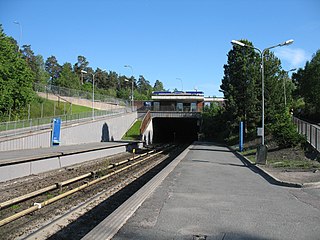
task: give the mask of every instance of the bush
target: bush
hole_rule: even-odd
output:
[[[284,114],[279,114],[275,116],[275,120],[271,127],[272,136],[279,146],[281,148],[286,148],[293,147],[304,144],[306,142],[305,138],[298,133],[296,127],[292,121],[290,116],[289,113],[282,113]]]

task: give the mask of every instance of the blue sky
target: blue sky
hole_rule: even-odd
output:
[[[134,76],[143,75],[153,85],[156,80],[162,81],[166,89],[175,89],[192,90],[196,88],[205,92],[206,96],[222,96],[219,90],[223,73],[223,66],[227,60],[227,53],[233,46],[229,43],[233,39],[248,39],[258,48],[263,49],[290,39],[295,41],[292,45],[274,49],[275,55],[279,57],[285,70],[302,67],[320,47],[320,0],[312,0],[188,0],[93,0],[89,1],[59,0],[52,1],[36,0],[0,0],[0,21],[6,34],[13,37],[19,42],[19,25],[12,23],[17,20],[22,28],[21,45],[30,44],[35,54],[40,54],[46,59],[53,54],[61,65],[66,62],[75,63],[79,54],[86,57],[91,67],[115,71],[124,75],[131,75],[131,70],[123,66],[127,64],[132,66]]]

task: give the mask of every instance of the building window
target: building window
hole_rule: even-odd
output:
[[[177,111],[183,111],[183,103],[177,103]]]
[[[195,103],[191,103],[191,112],[196,112],[197,110],[197,104]]]

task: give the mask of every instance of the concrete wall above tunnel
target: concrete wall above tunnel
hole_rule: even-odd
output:
[[[153,143],[163,143],[170,142],[187,143],[192,142],[198,139],[198,133],[200,129],[200,120],[196,118],[152,118],[153,128]]]

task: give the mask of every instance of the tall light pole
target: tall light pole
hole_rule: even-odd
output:
[[[183,83],[181,78],[176,78],[176,79],[181,81],[182,91],[183,93]]]
[[[19,40],[18,49],[20,50],[21,41],[22,37],[22,27],[20,23],[18,21],[14,21],[13,23],[19,25],[20,33]]]
[[[131,100],[132,112],[134,109],[134,94],[133,89],[134,81],[135,80],[131,79],[132,84],[131,95]],[[125,68],[130,68],[132,73],[132,75],[134,78],[133,73],[133,68],[129,65],[124,65]],[[128,81],[127,79],[126,81]]]
[[[94,94],[95,78],[95,74],[91,73],[91,74],[93,78],[93,84],[92,89],[93,87],[92,92],[92,119],[93,121],[95,116],[94,109],[94,100],[95,102],[94,98]],[[84,70],[81,70],[81,73],[87,74],[88,72]]]
[[[271,49],[274,48],[288,45],[292,44],[294,40],[290,39],[282,43],[266,48],[261,51],[260,49],[253,46],[248,45],[242,42],[236,40],[232,40],[231,42],[233,45],[237,45],[243,47],[247,47],[252,48],[256,50],[260,53],[261,61],[261,70],[262,90],[262,125],[261,130],[262,144],[261,142],[262,147],[263,151],[262,149],[261,159],[266,159],[266,154],[265,139],[264,122],[265,116],[264,118],[265,112],[265,107],[264,88],[264,55],[266,51]]]
[[[283,81],[284,93],[284,97],[285,109],[286,107],[286,79],[285,77]],[[284,71],[288,74],[289,72],[296,71],[296,68],[292,68],[294,69],[291,69],[287,71]]]

